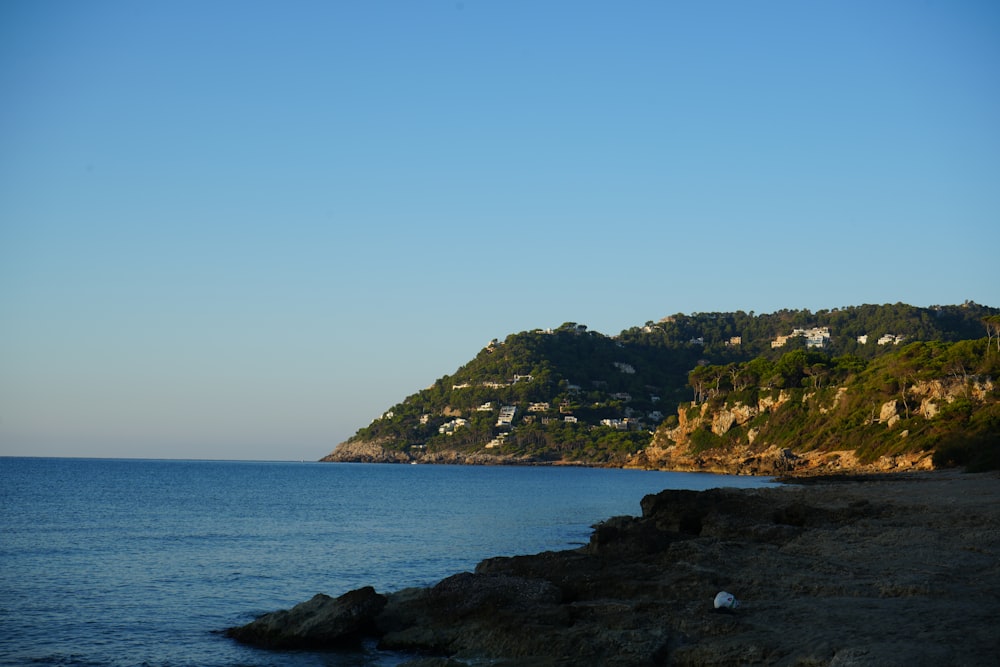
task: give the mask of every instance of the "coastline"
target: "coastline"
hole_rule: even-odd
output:
[[[1000,472],[968,474],[946,470],[929,472],[796,478],[770,489],[666,491],[643,498],[641,517],[615,517],[596,526],[587,546],[574,550],[488,559],[473,572],[456,574],[431,587],[386,593],[366,592],[368,616],[328,643],[329,647],[375,637],[383,648],[414,652],[413,666],[468,665],[484,659],[506,667],[583,664],[630,665],[778,665],[989,664],[1000,649],[1000,606]],[[294,614],[316,626],[316,599],[287,612],[266,615],[229,635],[251,643],[274,646],[275,631],[295,633]],[[743,602],[739,609],[725,614],[713,608],[714,595],[725,589]],[[266,620],[269,634],[239,632]]]
[[[711,449],[691,454],[685,447],[675,446],[667,447],[653,446],[615,461],[601,462],[559,459],[548,460],[527,456],[515,456],[482,451],[464,452],[449,450],[430,452],[424,450],[402,451],[386,446],[388,441],[376,439],[369,441],[347,441],[340,444],[319,462],[354,463],[383,463],[449,465],[554,466],[636,469],[667,472],[691,472],[769,477],[813,476],[918,472],[934,470],[932,452],[885,455],[873,461],[862,461],[853,450],[812,451],[795,453],[788,449],[774,446],[756,449],[744,446],[722,449]]]

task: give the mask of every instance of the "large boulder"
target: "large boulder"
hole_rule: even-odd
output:
[[[363,636],[371,633],[375,619],[385,606],[388,599],[369,586],[343,594],[336,599],[321,593],[289,610],[282,610],[266,614],[246,625],[228,629],[226,635],[241,642],[267,648],[284,649],[329,648],[351,647],[357,645]]]

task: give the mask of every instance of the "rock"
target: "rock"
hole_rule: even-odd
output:
[[[884,423],[889,422],[890,427],[897,421],[899,420],[898,409],[898,402],[894,399],[883,404],[880,409],[879,422]]]
[[[522,636],[534,625],[565,624],[569,619],[557,609],[562,597],[559,589],[547,580],[500,573],[466,573],[450,576],[424,592],[410,591],[401,597],[390,597],[390,604],[380,620],[380,627],[385,632],[379,644],[382,649],[425,653],[454,654],[466,649],[503,654],[515,653],[526,644]]]
[[[413,459],[407,453],[388,447],[394,442],[389,438],[378,438],[373,440],[351,440],[340,443],[330,454],[320,460],[324,462],[353,462],[376,463],[406,463]]]
[[[349,594],[353,602],[319,596],[291,610],[265,616],[239,631],[257,625],[257,643],[275,647],[290,627],[325,649],[365,635],[379,641],[380,648],[415,653],[411,667],[459,667],[488,664],[498,667],[520,667],[783,664],[787,665],[936,664],[993,664],[999,646],[994,629],[1000,625],[1000,476],[994,473],[976,476],[938,473],[843,475],[799,479],[795,485],[750,490],[666,491],[643,498],[641,517],[615,517],[596,526],[589,544],[578,549],[484,560],[472,573],[459,573],[428,588],[406,589],[383,598],[369,588]],[[718,591],[729,591],[742,601],[740,608],[721,614],[712,603]],[[341,631],[331,631],[344,618],[354,619]]]
[[[724,435],[736,422],[736,416],[730,411],[724,410],[715,413],[712,419],[711,428],[712,433],[719,436]]]
[[[249,624],[227,630],[226,635],[240,642],[264,647],[281,649],[334,648],[355,646],[365,634],[370,634],[376,617],[386,604],[387,599],[369,586],[349,592],[335,599],[323,594],[318,594],[311,599],[292,608],[263,615]]]

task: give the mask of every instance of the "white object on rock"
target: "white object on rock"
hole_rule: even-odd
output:
[[[730,593],[723,591],[717,594],[714,599],[714,607],[717,609],[721,608],[732,609],[738,609],[741,603]]]

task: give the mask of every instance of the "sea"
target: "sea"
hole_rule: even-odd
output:
[[[222,635],[226,628],[247,623],[263,613],[289,608],[320,593],[336,596],[369,584],[382,593],[432,584],[452,574],[471,570],[484,558],[574,548],[587,543],[593,524],[616,515],[639,515],[642,496],[669,488],[755,487],[773,483],[763,478],[574,467],[500,467],[366,464],[0,457],[0,662],[1,666],[49,665],[90,667],[177,666],[392,667],[410,658],[367,645],[357,652],[267,651],[238,644]]]

